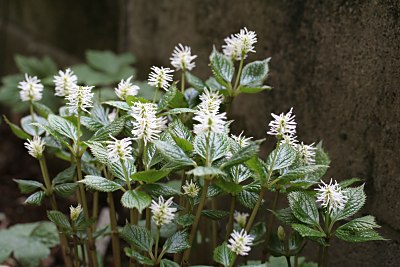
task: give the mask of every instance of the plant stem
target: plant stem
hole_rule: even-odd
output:
[[[239,84],[240,78],[242,71],[244,59],[244,55],[242,55],[242,57],[240,61],[238,72],[234,86],[232,90],[233,92],[233,96],[235,96],[237,88]]]
[[[30,103],[30,111],[32,123],[35,123],[36,122],[35,119],[33,106],[33,102],[31,100]],[[35,134],[38,135],[38,128],[37,126],[33,126],[35,130]]]
[[[93,202],[92,217],[96,219],[96,221],[98,217],[99,205],[99,192],[97,191],[96,190],[93,194]],[[93,231],[96,231],[96,224],[92,224],[92,227]]]
[[[323,261],[322,266],[324,267],[328,267],[328,258],[329,254],[328,256],[329,243],[329,239],[327,239],[326,242],[327,242],[327,246],[324,246],[323,255]]]
[[[202,210],[204,206],[207,195],[208,188],[211,181],[207,179],[205,179],[203,188],[199,204],[197,210],[194,222],[192,226],[189,238],[189,244],[192,246],[195,235],[196,236],[198,224],[200,219]],[[183,264],[188,261],[190,255],[191,249],[191,247],[184,252],[181,265],[185,265]]]
[[[272,227],[274,219],[274,215],[272,214],[271,213],[268,221],[266,237],[265,242],[265,246],[267,247],[268,245],[272,230]],[[280,193],[278,188],[277,187],[275,194],[273,202],[272,211],[276,211],[278,201]]]
[[[291,265],[290,256],[285,256],[287,262],[287,266],[290,267],[291,267]]]
[[[156,103],[157,97],[157,96],[159,89],[157,86],[156,89],[153,99],[153,103]]]
[[[76,237],[74,232],[73,236],[74,252],[75,255],[74,260],[74,266],[76,267],[80,267],[79,257],[78,246],[77,238]]]
[[[230,208],[229,219],[227,227],[225,240],[228,241],[229,237],[233,230],[234,215],[235,207],[235,197],[233,194],[231,197],[231,203]]]
[[[155,244],[154,258],[157,259],[158,255],[158,248],[160,233],[161,226],[157,226],[157,230]]]
[[[80,245],[82,253],[82,265],[85,266],[86,266],[86,254],[85,250],[84,245],[82,242]]]
[[[182,70],[181,86],[181,90],[182,94],[184,94],[185,88],[185,70]]]
[[[213,219],[211,223],[212,229],[212,250],[213,250],[217,247],[218,239],[217,222],[214,220]],[[211,206],[212,210],[217,210],[216,199],[214,198],[212,198],[211,202]]]
[[[234,254],[231,264],[230,263],[229,267],[233,267],[237,257],[237,254]]]
[[[298,255],[299,254],[295,255],[294,260],[294,267],[298,267]]]
[[[146,228],[147,230],[151,230],[151,212],[149,207],[146,207]]]
[[[259,208],[266,192],[266,187],[262,187],[257,201],[249,219],[246,226],[246,231],[248,234],[251,229],[253,223],[257,214]]]

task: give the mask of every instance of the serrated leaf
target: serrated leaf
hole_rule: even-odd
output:
[[[296,151],[288,144],[281,144],[278,149],[277,152],[276,151],[276,150],[272,151],[270,155],[268,156],[267,165],[270,166],[273,164],[272,170],[277,170],[285,168],[290,166],[295,161],[296,157]],[[277,153],[276,157],[274,164],[273,162],[273,158],[275,153],[275,151]]]
[[[308,165],[306,166],[302,166],[295,169],[289,170],[286,172],[281,176],[279,178],[283,180],[291,180],[303,178],[308,175],[318,172],[322,170],[325,170],[329,167],[325,165]]]
[[[231,266],[231,264],[234,259],[234,254],[228,247],[226,242],[223,243],[223,244],[214,249],[213,256],[214,261],[221,264],[226,267],[229,266]]]
[[[65,184],[61,184],[54,186],[54,192],[59,196],[66,198],[74,194],[77,188],[78,188],[78,184],[76,183],[63,183]]]
[[[123,187],[119,184],[113,181],[107,179],[103,177],[90,175],[86,175],[84,179],[77,182],[85,184],[88,188],[99,191],[104,192],[113,192],[122,188]]]
[[[224,218],[229,215],[229,213],[228,211],[220,210],[202,210],[201,215],[213,220],[220,220]]]
[[[76,167],[74,166],[72,166],[62,171],[56,175],[52,182],[54,186],[55,185],[65,183],[73,181],[74,176]]]
[[[171,115],[175,115],[185,113],[194,113],[196,110],[188,108],[175,108],[173,109],[172,109],[168,111],[164,112],[161,114],[159,115],[166,116]]]
[[[219,179],[214,182],[214,183],[224,191],[224,192],[236,195],[243,191],[243,186],[234,182],[230,181],[228,181],[221,179]]]
[[[186,231],[179,231],[175,233],[175,234],[168,238],[164,244],[163,249],[167,253],[177,253],[182,251],[190,247],[190,245],[188,241],[188,235]]]
[[[33,192],[37,189],[40,188],[44,188],[43,184],[37,181],[33,180],[27,180],[13,179],[18,185],[19,189],[21,193],[28,194]]]
[[[290,208],[286,208],[274,212],[274,211],[271,210],[272,213],[282,222],[289,225],[293,224],[297,224],[301,223],[294,215],[291,209]]]
[[[121,237],[125,240],[130,244],[133,245],[139,249],[139,250],[148,252],[151,251],[153,244],[153,239],[151,234],[146,228],[135,225],[127,224],[127,226],[126,224],[121,232]]]
[[[155,184],[146,184],[142,185],[142,190],[150,194],[155,197],[161,196],[168,197],[182,194],[177,190],[167,185],[154,183]]]
[[[126,117],[120,117],[109,124],[101,128],[91,137],[89,141],[105,141],[109,139],[110,139],[110,135],[115,136],[119,134],[122,130],[124,128],[125,122]]]
[[[146,171],[136,172],[131,176],[132,180],[140,181],[148,183],[154,183],[158,181],[168,175],[171,172],[168,170],[148,170]]]
[[[45,125],[38,123],[32,123],[32,125],[39,127],[46,131],[47,133],[51,135],[58,141],[66,147],[70,149],[71,151],[72,147],[69,144],[69,143],[64,140],[64,137],[60,136],[55,130],[47,125]]]
[[[356,231],[351,230],[347,229],[337,229],[335,233],[336,237],[337,237],[342,240],[348,242],[355,242],[353,243],[360,242],[372,241],[381,240],[386,240],[386,239],[382,237],[379,233],[372,229],[371,229]]]
[[[122,195],[121,200],[121,204],[125,207],[131,209],[135,208],[140,212],[138,213],[142,213],[143,209],[144,209],[150,205],[151,201],[151,197],[146,193],[141,191],[133,190],[128,190]]]
[[[232,61],[229,59],[224,55],[216,50],[215,46],[210,56],[210,63],[213,74],[215,78],[221,85],[226,86],[231,82],[233,77],[234,71],[234,67]]]
[[[198,91],[203,92],[204,88],[207,88],[207,85],[199,78],[191,73],[187,71],[186,70],[185,74],[187,81],[192,87]]]
[[[362,182],[363,180],[364,179],[356,178],[350,178],[352,179],[348,179],[340,182],[339,184],[342,189],[346,188],[353,184],[358,182]]]
[[[366,197],[365,193],[364,192],[364,185],[354,188],[347,188],[343,190],[342,191],[343,195],[347,197],[347,202],[346,200],[345,207],[341,210],[337,210],[333,212],[332,217],[333,220],[336,221],[340,220],[345,219],[353,215],[360,210],[365,203]]]
[[[179,138],[185,139],[190,142],[194,139],[193,138],[192,134],[188,128],[178,119],[175,119],[169,124],[168,131],[172,136],[180,137]]]
[[[122,163],[123,165],[124,163],[127,173],[128,177],[131,177],[136,171],[136,167],[133,161],[128,159],[126,160],[120,161],[112,162],[108,162],[107,166],[108,166],[114,176],[120,179],[125,182],[126,181],[126,177],[124,171]]]
[[[306,224],[317,225],[319,224],[319,215],[315,200],[314,198],[307,194],[299,191],[295,191],[288,194],[289,205],[295,217],[302,222]]]
[[[124,247],[125,255],[132,258],[133,258],[139,263],[145,265],[152,266],[154,265],[153,261],[149,258],[139,253],[134,250],[133,251],[130,247],[126,247],[125,249]]]
[[[239,91],[242,93],[250,94],[254,94],[267,90],[272,90],[272,87],[265,85],[261,86],[262,85],[258,86],[241,86],[239,87]]]
[[[245,147],[241,148],[228,159],[228,161],[224,162],[221,167],[221,168],[225,168],[233,166],[244,162],[251,159],[252,158],[259,153],[259,145],[254,143],[251,144]]]
[[[296,231],[303,237],[324,237],[326,236],[325,233],[319,231],[302,224],[292,224],[291,227]]]
[[[264,166],[265,166],[264,162],[257,156],[255,156],[249,160],[245,163],[248,168],[253,172],[260,181],[262,181],[266,179],[267,174],[266,170]]]
[[[324,150],[322,147],[322,141],[317,144],[315,154],[315,160],[316,164],[323,165],[330,165],[330,161],[331,162],[328,155]]]
[[[6,116],[4,115],[3,114],[4,121],[7,123],[14,134],[15,135],[21,139],[25,139],[23,140],[30,139],[31,137],[31,136],[23,131],[20,127],[10,122]]]
[[[122,101],[107,101],[102,103],[105,103],[103,104],[109,105],[116,108],[121,109],[119,110],[129,111],[130,109],[129,105],[126,102]]]
[[[207,156],[206,154],[207,150],[207,139],[209,135],[208,149],[209,151],[209,160],[212,162],[223,157],[228,154],[230,145],[229,140],[226,134],[222,134],[210,132],[211,133],[203,133],[196,136],[194,142],[194,151],[205,160]]]
[[[197,164],[193,161],[193,160],[189,158],[181,148],[176,145],[168,144],[170,143],[162,141],[158,140],[157,139],[154,143],[157,148],[164,157],[169,160],[181,166],[188,166]]]
[[[78,134],[76,126],[70,121],[66,119],[56,115],[50,114],[48,117],[48,122],[51,128],[55,130],[58,133],[71,139],[75,141],[77,141],[78,137]]]
[[[167,259],[162,259],[160,262],[160,267],[177,267],[181,266],[179,264]]]
[[[268,64],[271,58],[267,58],[267,59],[259,61],[256,61],[249,63],[243,68],[242,73],[240,79],[240,84],[246,86],[255,84],[256,85],[261,85],[267,77],[269,69]]]
[[[45,192],[43,191],[39,191],[32,194],[26,199],[24,203],[34,205],[41,205],[42,202],[45,196]]]
[[[187,172],[186,173],[186,174],[195,176],[199,177],[210,176],[215,176],[219,175],[226,176],[226,173],[225,173],[219,169],[218,168],[210,167],[199,166]]]
[[[43,104],[38,102],[33,102],[33,105],[37,113],[41,116],[47,119],[50,114],[54,114],[52,110],[50,108]]]
[[[33,120],[31,115],[28,115],[22,118],[20,122],[21,124],[21,126],[24,131],[32,136],[36,136],[37,135],[39,136],[44,133],[44,130],[41,128],[33,124],[34,123],[47,124],[47,120],[35,114]]]
[[[50,221],[51,221],[58,226],[59,226],[64,229],[71,229],[71,225],[67,217],[62,212],[58,211],[47,211],[47,215]]]
[[[237,197],[238,201],[244,206],[250,209],[253,209],[258,199],[259,195],[258,193],[253,192],[246,190],[244,190],[240,192]]]
[[[186,214],[181,216],[180,216],[176,219],[176,223],[185,228],[193,224],[195,219],[195,216],[191,214]]]
[[[85,143],[87,144],[96,160],[105,165],[107,165],[109,162],[109,154],[107,150],[101,143],[97,142],[89,142]]]
[[[381,227],[375,222],[375,217],[370,215],[368,215],[363,217],[354,219],[351,221],[337,228],[337,230],[350,231],[360,231],[367,230]]]

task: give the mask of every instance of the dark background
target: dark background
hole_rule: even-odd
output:
[[[275,90],[255,95],[242,95],[235,101],[233,110],[234,130],[245,129],[246,135],[265,139],[271,112],[285,112],[293,105],[298,125],[298,137],[308,143],[322,141],[332,160],[328,175],[338,180],[355,177],[364,178],[366,182],[367,203],[361,214],[372,213],[383,228],[379,231],[391,241],[384,242],[371,242],[363,244],[349,244],[338,241],[334,242],[330,260],[331,266],[397,266],[400,256],[400,184],[400,121],[399,117],[400,105],[399,91],[400,73],[400,1],[346,1],[232,0],[228,1],[216,0],[141,0],[118,0],[54,1],[0,0],[0,76],[16,72],[13,58],[15,53],[26,55],[50,55],[61,67],[83,61],[85,49],[108,49],[117,52],[131,51],[136,55],[139,78],[146,79],[151,65],[169,66],[169,57],[175,45],[180,42],[191,46],[193,53],[197,55],[195,74],[203,78],[209,77],[208,56],[214,43],[219,48],[225,37],[245,26],[258,34],[257,53],[250,59],[261,59],[272,57],[268,82]],[[0,142],[0,157],[1,195],[7,190],[9,181],[27,168],[37,169],[33,161],[18,151],[23,151],[22,142],[11,136],[8,129],[2,124]],[[16,191],[6,198],[0,197],[0,211],[6,209],[20,194]],[[271,149],[268,141],[261,152],[265,155]],[[312,247],[305,252],[313,259],[316,253]],[[3,112],[8,112],[4,107],[0,107]]]

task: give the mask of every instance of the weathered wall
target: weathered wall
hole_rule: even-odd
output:
[[[98,1],[88,1],[83,7],[66,0],[62,7],[68,10],[74,6],[77,12],[60,20],[60,8],[56,9],[53,1],[42,1],[45,12],[41,9],[35,9],[41,20],[32,15],[32,4],[27,9],[20,4],[20,13],[9,13],[16,21],[20,16],[28,18],[12,25],[34,36],[51,48],[80,58],[85,48],[127,49],[136,54],[140,65],[139,76],[146,79],[150,65],[169,65],[168,59],[175,45],[180,42],[191,46],[194,53],[199,55],[196,74],[204,78],[211,74],[207,71],[208,57],[214,43],[219,48],[223,42],[223,38],[245,26],[258,34],[257,52],[251,59],[271,57],[271,74],[268,82],[275,90],[257,95],[241,96],[235,102],[234,115],[236,130],[244,126],[247,135],[264,138],[271,112],[285,112],[293,105],[296,114],[299,138],[309,143],[324,139],[324,145],[331,157],[333,163],[328,175],[340,180],[353,177],[365,178],[368,197],[363,213],[372,213],[383,227],[381,232],[392,241],[373,242],[360,245],[335,242],[330,262],[334,266],[395,266],[400,256],[400,203],[398,194],[400,187],[400,158],[398,154],[400,135],[400,120],[397,115],[400,110],[399,86],[400,82],[400,1],[323,1],[223,0],[168,1],[164,0],[130,1],[125,0],[112,5],[112,1],[100,1],[105,5],[97,5]],[[9,58],[13,45],[8,41],[6,50],[0,50],[1,57]],[[12,39],[3,26],[0,41],[1,46],[5,36]],[[14,8],[14,1],[1,0]],[[56,12],[46,20],[43,16]],[[24,50],[29,44],[19,44]],[[268,142],[264,150],[269,151]],[[308,256],[314,252],[309,248]],[[63,35],[58,32],[67,29]]]

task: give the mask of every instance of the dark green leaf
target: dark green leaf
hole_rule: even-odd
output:
[[[213,220],[220,220],[225,217],[229,215],[229,213],[228,211],[220,210],[204,210],[201,212],[202,216],[204,216]]]
[[[187,227],[193,224],[195,217],[194,215],[190,214],[186,214],[181,216],[180,216],[176,219],[176,223],[182,226],[183,227]]]
[[[78,136],[78,134],[76,126],[70,121],[66,119],[56,115],[50,115],[48,116],[48,120],[50,127],[60,134],[65,136],[75,141],[77,140]]]
[[[153,261],[149,258],[137,252],[136,251],[131,249],[130,247],[129,247],[124,248],[124,249],[126,256],[131,257],[129,258],[134,258],[139,263],[145,265],[152,266],[154,265]]]
[[[365,203],[366,197],[365,193],[364,192],[364,185],[354,188],[347,188],[343,190],[342,191],[343,195],[347,197],[347,200],[344,209],[334,211],[332,215],[333,220],[337,221],[340,220],[345,219],[353,215],[360,210]]]
[[[42,202],[45,196],[45,192],[43,191],[38,191],[29,196],[25,201],[26,204],[37,205],[39,206]]]
[[[252,94],[258,93],[267,90],[271,90],[272,88],[272,87],[265,85],[261,86],[261,85],[259,86],[241,86],[240,85],[239,90],[241,93]]]
[[[348,179],[340,182],[339,184],[342,189],[346,188],[353,184],[358,182],[362,182],[363,180],[364,179],[356,178],[350,178],[352,179]]]
[[[59,196],[66,198],[74,194],[77,188],[78,188],[78,184],[76,183],[63,183],[65,184],[61,184],[54,186],[54,192]]]
[[[271,58],[267,58],[267,59],[260,61],[256,61],[249,63],[243,68],[242,73],[240,79],[240,84],[246,86],[255,84],[256,85],[261,85],[267,77],[269,69],[268,64]]]
[[[179,147],[175,145],[173,145],[163,141],[158,140],[154,142],[154,143],[157,148],[164,157],[172,162],[180,165],[181,166],[186,166],[195,165],[196,163],[186,155],[184,151]]]
[[[121,199],[121,204],[125,207],[131,209],[135,208],[141,213],[144,209],[150,205],[151,201],[151,197],[146,193],[141,191],[133,190],[129,190],[124,193]]]
[[[185,74],[187,81],[193,88],[201,92],[208,86],[199,78],[187,71],[186,70]]]
[[[325,233],[319,231],[302,224],[292,224],[291,227],[296,231],[303,237],[324,237],[326,236]]]
[[[50,108],[43,104],[38,102],[33,102],[33,105],[37,113],[41,116],[47,119],[50,114],[54,114],[52,110]]]
[[[160,262],[160,267],[177,267],[181,266],[179,264],[167,259],[162,259]]]
[[[238,195],[238,201],[244,206],[250,209],[253,209],[259,197],[259,194],[257,193],[246,190],[242,190]]]
[[[226,56],[219,52],[214,48],[212,53],[210,56],[210,63],[213,74],[215,78],[221,85],[228,86],[228,85],[232,80],[234,72],[234,67],[232,61],[226,57]]]
[[[76,167],[74,166],[72,166],[68,168],[57,174],[57,175],[53,180],[53,185],[61,184],[63,183],[72,182],[74,177]]]
[[[207,139],[209,135],[209,138],[208,146],[209,160],[212,162],[223,157],[228,154],[230,145],[228,137],[224,134],[219,134],[211,132],[209,133],[203,133],[196,136],[194,142],[194,151],[204,159],[206,159],[207,145]]]
[[[219,179],[213,182],[225,192],[236,195],[243,191],[243,189],[242,185],[238,184],[234,183],[236,182],[227,181],[222,179]]]
[[[62,212],[58,211],[47,211],[47,215],[50,221],[51,221],[57,225],[64,229],[71,229],[71,227],[70,223],[68,219]]]
[[[22,139],[30,139],[31,137],[30,135],[26,133],[18,126],[10,122],[6,116],[4,114],[3,117],[5,121],[9,126],[13,133],[18,137]]]
[[[199,166],[187,172],[186,173],[186,174],[200,177],[211,176],[215,176],[219,175],[226,176],[226,174],[218,168],[210,167]]]
[[[113,192],[122,188],[120,184],[99,176],[87,175],[86,175],[84,179],[78,182],[85,184],[88,188],[99,191],[104,192]]]
[[[127,224],[123,229],[121,232],[121,237],[125,240],[130,244],[133,245],[142,251],[150,252],[152,248],[153,244],[153,239],[150,232],[146,229],[143,227],[139,227],[141,226]]]
[[[314,198],[307,194],[299,191],[295,191],[288,194],[288,198],[290,207],[295,217],[302,222],[306,224],[317,225],[319,224],[319,215],[315,200]]]
[[[229,266],[231,266],[231,264],[234,259],[234,254],[228,247],[226,242],[223,243],[223,244],[214,249],[213,256],[214,261],[221,264],[226,267]]]
[[[346,229],[338,229],[335,233],[336,237],[337,237],[342,240],[348,242],[362,242],[371,241],[382,240],[386,240],[386,239],[382,237],[379,233],[372,229],[363,230],[357,231]]]
[[[221,168],[225,168],[242,163],[254,157],[259,151],[259,145],[255,143],[253,143],[249,145],[240,149],[240,150],[233,154],[229,160],[222,164]]]
[[[19,190],[20,188],[21,193],[28,194],[34,192],[36,189],[41,188],[45,189],[44,188],[43,184],[37,181],[32,180],[28,180],[12,179],[18,184]]]
[[[112,122],[108,125],[104,126],[104,127],[99,129],[90,139],[90,141],[105,141],[110,139],[110,135],[115,136],[119,134],[122,130],[124,128],[125,122],[126,117],[120,117]]]
[[[278,149],[276,152],[276,150],[272,151],[268,158],[267,163],[269,167],[273,164],[273,170],[277,170],[285,168],[290,166],[295,161],[296,157],[296,151],[288,144],[281,144]],[[273,162],[273,158],[275,157],[275,153],[277,153],[276,156],[275,161]]]
[[[131,176],[132,180],[140,181],[148,183],[154,183],[168,175],[171,172],[168,170],[149,170],[145,171],[137,172]]]
[[[163,247],[163,251],[164,249],[166,253],[177,253],[182,251],[190,247],[190,245],[188,241],[188,235],[186,231],[179,231],[167,239]]]
[[[169,186],[163,184],[159,184],[155,183],[156,184],[146,184],[142,185],[142,189],[146,192],[150,194],[155,197],[161,196],[168,197],[178,195],[182,194],[181,193],[175,189]]]

